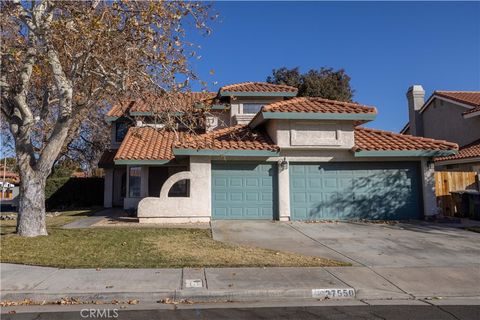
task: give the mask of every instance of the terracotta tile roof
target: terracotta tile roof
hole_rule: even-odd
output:
[[[116,150],[105,150],[102,155],[98,163],[98,167],[101,168],[105,168],[112,167],[114,164],[114,159],[116,152]]]
[[[159,111],[167,109],[178,111],[186,110],[194,106],[196,103],[215,98],[217,94],[214,92],[186,92],[184,93],[179,93],[160,97],[155,95],[149,94],[146,95],[142,98],[131,101],[119,103],[113,106],[111,110],[107,114],[107,116],[116,117],[122,117],[127,111],[132,112],[146,112]]]
[[[0,182],[4,175],[5,177],[6,182],[11,183],[15,185],[18,185],[20,182],[20,176],[18,173],[7,171],[3,172],[3,168],[4,167],[0,168]]]
[[[220,92],[228,91],[233,92],[280,92],[297,93],[298,89],[294,87],[286,85],[280,85],[263,82],[245,82],[241,83],[233,84],[225,86],[220,88]]]
[[[480,139],[477,140],[471,143],[460,148],[458,154],[452,156],[435,158],[435,161],[453,160],[462,159],[473,158],[480,157]]]
[[[331,100],[315,97],[299,97],[270,104],[263,107],[262,111],[275,112],[295,112],[318,113],[358,113],[367,114],[369,113],[376,114],[377,112],[376,108],[355,103]]]
[[[85,178],[89,177],[89,174],[86,172],[75,172],[77,171],[71,173],[70,177],[75,178]]]
[[[244,125],[235,126],[213,131],[195,136],[190,135],[182,137],[181,141],[175,144],[175,148],[188,149],[193,149],[197,150],[201,149],[220,150],[253,150],[276,151],[280,149],[276,146],[265,132],[258,130],[254,130]]]
[[[133,105],[134,101],[124,101],[126,102],[121,102],[114,105],[113,106],[107,113],[106,115],[109,117],[122,117],[130,108]]]
[[[138,100],[134,103],[129,112],[144,112],[159,111],[167,109],[173,109],[177,111],[187,110],[191,108],[197,103],[206,100],[214,98],[217,94],[213,92],[189,92],[187,93],[183,93],[161,97],[152,96]]]
[[[436,91],[435,90],[434,95],[442,97],[462,103],[475,107],[480,106],[480,91]]]
[[[115,156],[114,160],[170,160],[174,158],[172,151],[172,146],[177,139],[175,131],[160,130],[149,127],[130,127],[122,143]],[[184,132],[176,132],[181,137],[187,134]]]
[[[417,150],[457,150],[459,145],[442,140],[438,140],[401,134],[385,131],[360,127],[355,127],[355,144],[354,151],[394,151]]]

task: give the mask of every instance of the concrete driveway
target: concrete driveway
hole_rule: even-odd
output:
[[[265,248],[299,253],[312,256],[319,256],[352,263],[353,266],[385,267],[480,267],[480,234],[469,231],[428,223],[397,224],[391,225],[384,224],[340,222],[336,223],[273,222],[269,221],[212,221],[212,237],[216,240]]]

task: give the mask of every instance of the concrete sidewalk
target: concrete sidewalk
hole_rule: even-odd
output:
[[[188,300],[194,302],[256,301],[294,299],[324,299],[326,293],[330,295],[329,299],[346,299],[368,301],[385,301],[389,300],[410,301],[453,298],[466,298],[480,305],[480,275],[478,267],[405,267],[401,268],[389,267],[368,268],[362,267],[294,268],[241,268],[155,269],[63,269],[7,264],[1,264],[1,300],[17,301],[27,298],[37,301],[54,301],[65,297],[74,298],[84,301],[98,300],[103,301],[136,299],[145,303],[150,303],[165,299],[176,301]],[[335,296],[331,296],[333,291],[321,291],[324,289],[335,289]]]

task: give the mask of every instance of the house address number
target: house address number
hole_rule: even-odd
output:
[[[333,298],[351,298],[355,297],[355,290],[352,288],[327,288],[325,289],[312,289],[312,297],[315,298],[326,298],[324,297]]]

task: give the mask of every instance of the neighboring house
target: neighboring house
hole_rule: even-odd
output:
[[[0,167],[0,206],[11,206],[15,208],[18,207],[18,201],[19,189],[20,177],[18,173],[8,171],[4,171],[4,167]]]
[[[215,219],[313,220],[374,219],[418,219],[437,213],[435,198],[432,157],[456,154],[458,147],[455,143],[409,136],[359,126],[375,119],[377,111],[374,107],[310,97],[296,97],[297,89],[290,86],[248,82],[221,87],[217,93],[187,93],[179,95],[177,99],[150,103],[151,97],[114,106],[106,117],[112,128],[112,149],[105,152],[100,162],[105,171],[105,207],[122,206],[126,209],[136,209],[140,223],[162,223],[205,222]],[[183,108],[208,108],[204,128],[197,134],[167,131],[152,119],[152,111],[159,112],[173,102],[179,110]]]
[[[457,143],[460,147],[458,154],[445,157],[440,157],[435,159],[435,166],[436,170],[463,171],[476,171],[480,173],[480,91],[435,91],[425,103],[425,92],[421,85],[415,85],[409,88],[407,94],[409,113],[409,123],[402,129],[401,133],[429,138],[447,140]]]

